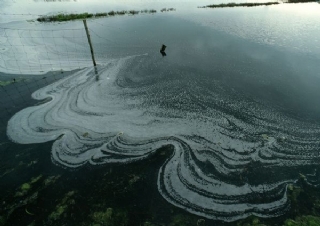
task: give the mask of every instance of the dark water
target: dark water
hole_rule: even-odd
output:
[[[224,225],[223,221],[234,221],[229,225],[243,224],[236,221],[251,215],[260,216],[267,225],[281,225],[285,218],[297,216],[291,212],[298,210],[287,187],[294,185],[293,192],[300,186],[314,196],[314,190],[319,184],[319,95],[319,60],[312,54],[286,51],[272,46],[258,43],[179,19],[168,18],[164,16],[143,17],[94,21],[89,24],[96,54],[99,63],[97,76],[91,67],[64,75],[64,79],[37,92],[34,97],[40,100],[50,97],[51,101],[19,111],[37,102],[28,98],[31,93],[52,81],[34,83],[32,79],[1,87],[6,112],[2,113],[1,142],[2,175],[1,180],[2,206],[1,215],[8,225],[30,224],[41,225],[88,225],[92,224],[113,225],[159,225]],[[309,206],[311,197],[305,197],[302,214],[318,214],[318,208]],[[165,58],[158,52],[162,43],[168,46]],[[15,95],[18,103],[10,105],[10,97]],[[13,143],[5,136],[6,130],[11,139],[18,143]],[[24,90],[18,87],[31,87]],[[200,219],[206,219],[204,224]]]

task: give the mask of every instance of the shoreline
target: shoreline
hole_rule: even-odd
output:
[[[62,22],[75,20],[86,19],[96,18],[107,17],[119,16],[128,15],[133,16],[131,15],[146,14],[153,14],[157,13],[157,10],[153,9],[146,9],[144,10],[127,10],[113,11],[97,13],[87,13],[73,14],[75,13],[69,14],[60,14],[49,16],[42,16],[36,19],[39,22]],[[163,8],[159,11],[162,12],[167,12],[174,11],[177,9],[173,8]]]

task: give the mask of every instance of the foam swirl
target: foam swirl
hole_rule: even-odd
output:
[[[273,217],[283,214],[290,206],[286,194],[287,184],[296,181],[297,175],[291,170],[301,166],[309,166],[314,170],[320,159],[318,138],[320,134],[319,125],[290,117],[240,94],[236,95],[222,87],[217,81],[209,82],[208,78],[199,76],[198,80],[193,80],[189,73],[180,68],[180,73],[173,74],[170,79],[163,79],[166,73],[160,73],[143,77],[140,72],[146,69],[146,56],[135,56],[112,61],[98,67],[99,74],[96,75],[93,68],[86,68],[35,92],[32,96],[36,100],[49,99],[46,103],[24,109],[13,116],[8,123],[7,134],[10,139],[19,143],[38,143],[54,140],[52,148],[52,160],[58,164],[67,167],[79,167],[86,164],[126,163],[143,160],[165,145],[171,145],[175,148],[172,156],[163,164],[158,175],[158,189],[162,196],[169,202],[192,213],[212,219],[233,221],[252,214],[262,217]],[[319,184],[318,174],[310,174],[310,184]]]

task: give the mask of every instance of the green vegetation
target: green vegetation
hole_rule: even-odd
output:
[[[247,218],[239,221],[237,224],[237,226],[266,226],[266,225],[261,223],[258,217],[252,216],[251,216]]]
[[[164,8],[159,11],[164,12],[176,11],[176,9],[174,8]]]
[[[133,15],[138,14],[139,14],[139,11],[131,10],[130,9],[129,14]]]
[[[0,86],[6,86],[14,82],[13,80],[11,81],[0,81]]]
[[[0,86],[6,86],[14,83],[17,82],[23,81],[25,79],[21,79],[19,78],[20,79],[16,79],[1,81],[0,79]]]
[[[288,0],[288,3],[302,3],[313,2],[317,2],[317,0]]]
[[[72,14],[60,14],[49,16],[42,16],[37,19],[37,21],[42,22],[61,22],[75,20],[95,18],[105,17],[109,17],[119,15],[136,15],[140,13],[150,13],[152,14],[157,12],[157,11],[153,9],[149,10],[145,9],[145,10],[138,11],[134,10],[125,11],[125,10],[120,11],[116,11],[104,12],[94,14],[90,13]]]
[[[263,6],[276,5],[280,3],[278,2],[274,2],[256,3],[237,3],[231,2],[233,3],[219,4],[215,4],[199,7],[197,8],[217,8],[234,7],[248,7]],[[317,0],[288,0],[287,4],[288,3],[300,3],[313,2],[317,2]]]
[[[20,186],[20,189],[16,192],[15,197],[19,197],[24,196],[31,190],[33,184],[37,183],[42,177],[42,175],[37,176],[39,177],[33,177],[30,182],[24,183]]]
[[[304,216],[298,217],[294,220],[289,219],[285,221],[284,226],[319,226],[320,224],[320,217],[313,216],[309,215]]]
[[[193,225],[197,225],[197,224],[194,219],[189,216],[182,214],[176,214],[178,215],[174,215],[171,219],[171,223],[169,223],[169,226],[182,226]]]
[[[279,2],[266,2],[264,3],[232,3],[220,4],[206,5],[208,6],[198,7],[201,8],[217,8],[234,7],[250,7],[261,6],[266,5],[264,6],[273,5],[279,4]]]
[[[69,191],[71,192],[66,193],[64,197],[61,201],[56,207],[54,211],[50,213],[50,214],[48,217],[49,221],[55,221],[60,219],[63,215],[70,205],[74,205],[75,203],[73,197],[75,194],[75,192],[73,191]]]
[[[94,223],[97,223],[94,225],[99,225],[118,226],[124,226],[128,225],[128,215],[126,211],[118,210],[119,209],[115,210],[114,209],[109,207],[104,211],[94,212],[91,216],[92,219]]]

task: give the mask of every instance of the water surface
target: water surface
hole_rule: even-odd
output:
[[[2,54],[3,70],[8,73],[18,69],[9,59],[15,59],[21,73],[28,71],[38,74],[59,69],[79,69],[73,74],[34,92],[31,97],[38,100],[50,100],[43,104],[26,108],[12,116],[8,123],[7,134],[12,141],[25,144],[53,141],[51,157],[55,164],[68,168],[78,168],[85,165],[124,164],[138,162],[142,164],[162,147],[170,145],[174,151],[158,170],[156,187],[164,199],[173,205],[196,215],[216,220],[233,221],[252,215],[267,218],[283,215],[290,210],[290,203],[287,197],[287,186],[297,181],[300,172],[306,174],[306,181],[313,186],[319,186],[318,167],[320,158],[319,149],[319,95],[319,49],[316,45],[319,31],[311,22],[304,21],[305,17],[315,21],[319,17],[311,11],[307,16],[293,15],[296,6],[280,7],[265,7],[215,10],[187,9],[180,13],[108,18],[88,21],[98,64],[97,73],[92,66],[81,21],[59,24],[44,24],[20,22],[12,22],[7,24],[13,30],[3,29],[2,37],[7,49]],[[26,49],[40,44],[46,48],[35,49],[37,55],[30,61],[31,50]],[[158,51],[162,43],[167,45],[167,56],[163,57]],[[8,54],[19,41],[25,50],[18,49],[12,55]],[[282,20],[284,12],[292,16],[287,19],[298,23],[286,23]],[[17,36],[16,40],[7,39],[8,35]],[[311,9],[315,4],[307,4]]]

